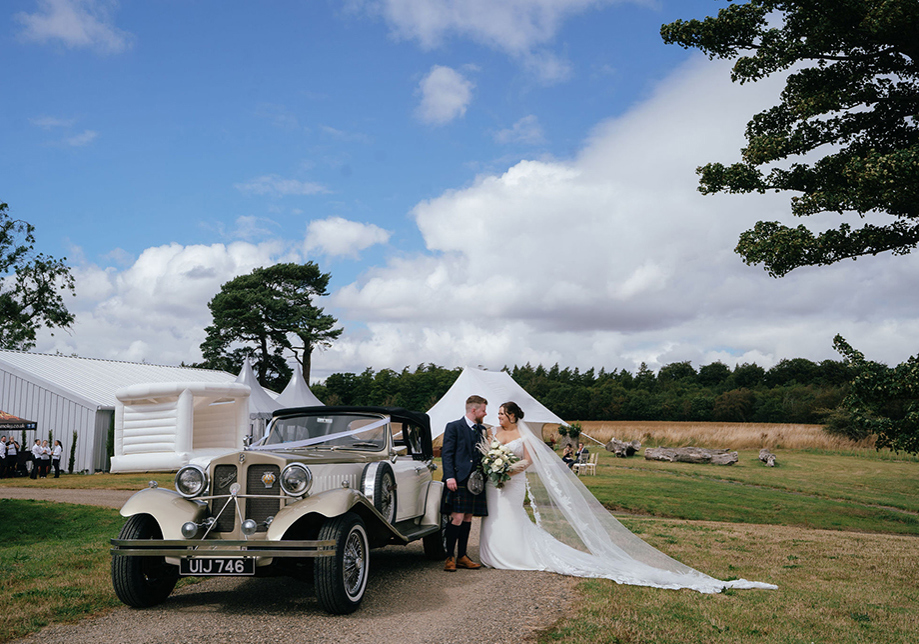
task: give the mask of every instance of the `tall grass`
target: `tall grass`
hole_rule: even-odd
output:
[[[846,450],[874,449],[873,438],[857,442],[829,434],[819,425],[794,424],[689,422],[647,421],[580,421],[583,433],[604,444],[613,438],[625,441],[638,440],[645,446],[667,447],[692,446],[727,449],[817,449],[833,451]],[[543,439],[558,438],[558,424],[547,424],[543,426]]]

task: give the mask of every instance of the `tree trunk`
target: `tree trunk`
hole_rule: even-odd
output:
[[[717,465],[732,465],[738,461],[738,453],[722,449],[711,449],[692,447],[681,447],[679,448],[648,448],[645,452],[645,460],[655,460],[669,462],[706,463]]]
[[[766,464],[766,465],[770,467],[774,467],[777,465],[776,460],[776,456],[770,452],[765,448],[760,450],[759,456],[759,460]]]
[[[623,458],[630,457],[639,451],[641,447],[641,443],[636,440],[626,442],[613,438],[605,445],[605,449],[613,453],[617,456]]]

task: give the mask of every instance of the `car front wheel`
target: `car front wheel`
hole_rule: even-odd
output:
[[[318,601],[326,611],[333,614],[346,614],[355,611],[359,606],[365,593],[369,571],[369,542],[363,520],[356,514],[349,512],[324,522],[318,536],[318,540],[330,540],[335,542],[335,555],[330,557],[318,557],[315,561],[315,587]]]
[[[367,465],[362,474],[361,491],[372,500],[374,506],[388,523],[395,523],[397,512],[396,478],[392,466],[384,460]]]
[[[127,605],[139,608],[149,607],[160,603],[168,597],[178,581],[179,571],[177,566],[166,564],[164,557],[114,556],[112,560],[112,579],[115,592],[119,599]],[[148,514],[130,516],[119,534],[119,539],[132,540],[162,539],[162,534],[156,520]]]

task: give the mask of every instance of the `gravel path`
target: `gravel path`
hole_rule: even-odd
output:
[[[100,506],[120,509],[135,491],[86,489],[36,488],[0,487],[0,498],[45,500],[69,503]]]
[[[565,617],[576,597],[573,579],[549,573],[490,570],[443,572],[439,564],[425,559],[419,542],[405,547],[386,547],[372,552],[370,583],[360,610],[349,616],[329,616],[317,604],[311,584],[286,578],[215,578],[179,589],[161,606],[143,610],[122,607],[72,625],[52,626],[17,642],[21,644],[98,644],[102,642],[129,642],[133,644],[198,644],[202,641],[240,642],[295,641],[299,643],[359,643],[442,644],[478,642],[499,643],[532,641],[535,632]],[[0,488],[0,498],[30,498],[118,507],[133,493],[125,491]],[[478,558],[478,519],[471,534],[470,555]]]

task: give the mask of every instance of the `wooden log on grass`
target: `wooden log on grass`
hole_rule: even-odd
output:
[[[634,440],[627,442],[613,438],[605,445],[605,449],[613,453],[617,456],[623,458],[629,457],[640,451],[641,445],[640,441]]]
[[[721,465],[732,465],[738,461],[738,452],[721,449],[712,449],[693,447],[681,447],[679,448],[646,448],[645,453],[645,459],[669,462],[682,462]]]
[[[767,466],[772,467],[776,467],[776,456],[767,449],[764,448],[759,451],[759,460],[766,464]]]

